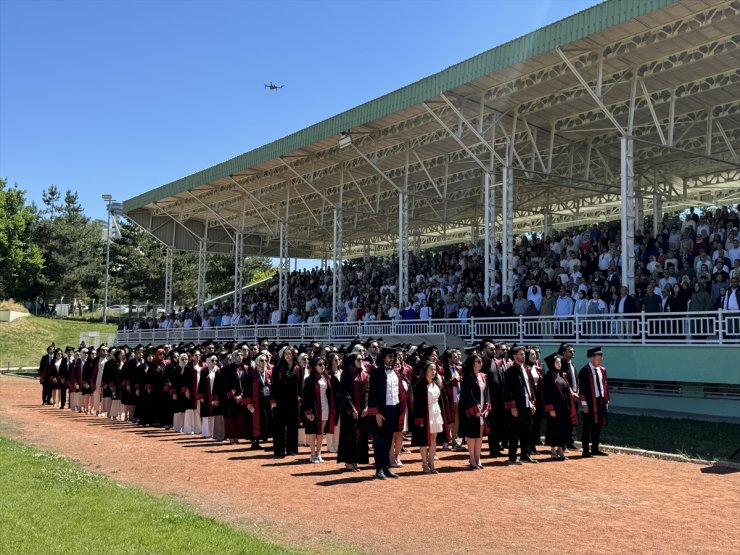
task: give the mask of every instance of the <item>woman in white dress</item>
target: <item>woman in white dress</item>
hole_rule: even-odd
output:
[[[419,379],[413,390],[414,395],[413,412],[412,446],[419,446],[424,474],[436,474],[435,459],[437,434],[445,429],[442,408],[442,382],[438,373],[436,362],[428,360],[423,363],[423,368]]]

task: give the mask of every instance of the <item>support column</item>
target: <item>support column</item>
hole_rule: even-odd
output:
[[[513,300],[512,272],[513,254],[513,228],[514,196],[513,169],[510,164],[503,169],[502,199],[503,233],[502,244],[503,250],[502,255],[502,294],[508,295]]]
[[[408,284],[409,280],[408,271],[408,258],[409,254],[408,235],[408,210],[409,206],[408,201],[409,167],[409,153],[407,150],[406,155],[405,169],[403,185],[399,194],[399,256],[398,285],[398,295],[399,309],[405,308],[408,302]]]
[[[287,218],[279,222],[280,236],[279,279],[279,308],[282,314],[288,311],[288,279],[290,271],[290,260],[288,252],[288,224]]]
[[[206,281],[207,259],[207,240],[204,238],[199,240],[198,274],[197,285],[197,304],[198,310],[202,316],[206,294]]]
[[[621,170],[620,175],[622,204],[621,211],[621,255],[622,259],[621,280],[623,285],[628,287],[630,294],[635,294],[635,283],[634,279],[635,265],[634,240],[635,234],[635,208],[633,141],[631,136],[621,136]]]
[[[166,247],[165,264],[165,289],[164,308],[166,314],[170,314],[172,310],[173,268],[174,256],[174,248],[170,247]]]
[[[339,200],[334,210],[333,246],[332,255],[332,321],[336,321],[337,316],[342,298],[343,286],[342,264],[343,252],[343,197],[344,175],[344,167],[341,167],[340,178]]]
[[[549,207],[549,201],[548,203],[548,208],[544,211],[543,215],[544,225],[543,234],[543,238],[545,238],[552,235],[552,213]]]
[[[635,226],[636,230],[644,230],[644,201],[642,196],[635,197]]]
[[[243,232],[236,232],[234,242],[234,260],[235,264],[234,279],[234,293],[233,298],[234,310],[239,312],[241,311],[243,288],[243,266],[244,262],[243,249]]]
[[[495,180],[493,172],[486,172],[484,178],[484,285],[485,303],[490,303],[491,298],[495,291],[496,268],[495,233],[496,211],[496,204],[494,182]]]
[[[364,241],[366,242],[363,245],[363,262],[367,262],[369,260],[370,256],[370,245],[368,241]]]
[[[662,221],[663,213],[663,199],[658,193],[654,193],[653,198],[652,206],[653,212],[653,237],[657,237],[659,225]]]

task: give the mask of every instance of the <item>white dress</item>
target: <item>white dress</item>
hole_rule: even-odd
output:
[[[427,386],[427,395],[429,419],[429,433],[438,433],[442,432],[444,424],[441,409],[439,404],[440,390],[436,383],[432,383]]]

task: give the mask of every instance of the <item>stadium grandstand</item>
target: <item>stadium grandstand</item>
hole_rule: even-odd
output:
[[[740,1],[609,0],[274,142],[123,202],[124,214],[166,246],[165,316],[122,324],[117,341],[127,343],[214,339],[345,341],[356,336],[443,334],[473,341],[488,337],[524,342],[609,344],[622,349],[622,379],[633,400],[644,386],[655,397],[684,398],[684,409],[704,414],[738,413],[740,320],[735,281],[740,277],[737,203],[740,199]],[[178,251],[199,251],[197,305],[175,313],[172,309],[172,261]],[[231,253],[236,261],[233,298],[205,306],[207,254]],[[280,260],[275,279],[245,290],[241,270],[245,256],[269,256]],[[675,375],[675,368],[686,364],[684,351],[669,346],[693,346],[709,366],[720,367],[697,379]],[[655,356],[658,347],[667,367],[645,377],[638,358]],[[291,258],[320,259],[317,269],[290,273]],[[707,408],[708,399],[728,401]]]

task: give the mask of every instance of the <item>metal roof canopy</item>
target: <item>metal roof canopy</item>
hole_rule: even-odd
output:
[[[342,258],[393,253],[399,246],[399,192],[408,179],[408,244],[413,248],[479,239],[484,231],[484,178],[491,175],[496,206],[502,207],[502,170],[507,165],[514,176],[514,232],[535,231],[620,218],[620,141],[633,113],[635,191],[639,211],[652,209],[654,197],[659,210],[740,201],[740,1],[703,0],[610,0],[481,54],[427,78],[262,147],[125,201],[124,214],[172,249],[229,253],[277,257],[332,258],[335,208],[340,207]],[[352,145],[340,149],[338,142],[348,130]],[[281,250],[280,233],[288,235]]]

